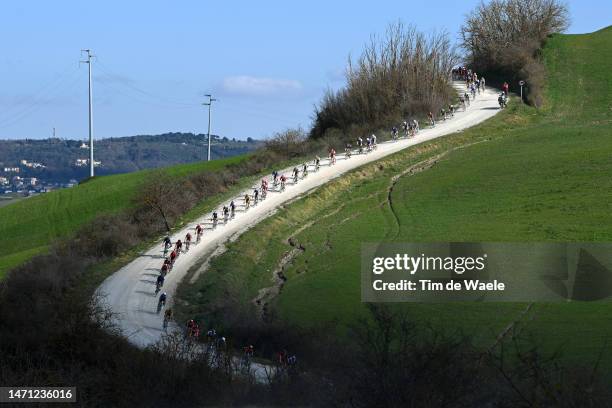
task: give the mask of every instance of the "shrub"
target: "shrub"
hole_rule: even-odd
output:
[[[515,83],[519,80],[526,80],[527,101],[536,106],[541,105],[544,68],[539,59],[539,53],[545,41],[551,34],[564,31],[569,26],[568,8],[557,0],[493,0],[487,4],[481,3],[468,15],[460,30],[462,45],[468,52],[468,63],[474,71],[500,77],[504,77]]]
[[[450,71],[458,59],[447,33],[435,33],[429,36],[417,31],[414,26],[405,26],[400,22],[389,26],[383,39],[372,35],[370,43],[366,45],[360,57],[355,61],[349,58],[346,76],[346,87],[336,92],[328,90],[314,113],[314,124],[309,136],[313,138],[320,138],[332,129],[337,129],[345,133],[356,130],[369,132],[386,127],[391,123],[416,115],[423,115],[430,111],[437,111],[441,105],[447,103],[453,93],[450,83]]]

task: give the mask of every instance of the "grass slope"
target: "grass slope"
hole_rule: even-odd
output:
[[[612,29],[608,28],[590,35],[555,35],[543,51],[548,73],[547,107],[539,111],[522,105],[515,100],[507,110],[481,125],[460,134],[447,137],[392,156],[362,168],[317,190],[306,199],[291,203],[229,245],[226,253],[213,261],[209,270],[193,285],[183,284],[180,293],[183,299],[182,313],[200,317],[218,327],[232,327],[231,316],[255,313],[251,302],[261,288],[273,286],[272,273],[290,248],[286,240],[292,236],[306,248],[283,270],[287,280],[279,296],[271,300],[270,310],[280,318],[302,326],[316,326],[326,322],[335,322],[340,330],[366,314],[360,300],[359,259],[361,241],[612,241],[612,168],[611,67]],[[612,335],[612,305],[607,303],[537,304],[533,320],[526,323],[537,337],[551,350],[562,347],[572,359],[593,361],[606,340]],[[497,334],[526,307],[522,304],[465,303],[461,304],[404,304],[395,306],[406,308],[414,317],[448,329],[461,329],[474,335],[476,342],[485,345],[491,344]],[[387,197],[391,179],[412,164],[443,152],[448,152],[435,166],[417,174],[401,177],[393,189],[391,210]],[[607,358],[603,365],[612,369],[612,358]]]
[[[0,207],[0,247],[2,251],[0,255],[0,278],[9,270],[37,254],[45,251],[53,240],[67,236],[98,215],[104,213],[113,213],[126,209],[131,205],[131,201],[138,189],[154,172],[147,170],[132,173],[99,177],[73,188],[56,191]],[[181,177],[204,170],[219,170],[230,164],[246,160],[249,155],[243,155],[221,160],[172,166],[164,169],[170,176]]]

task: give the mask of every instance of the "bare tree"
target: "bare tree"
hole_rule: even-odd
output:
[[[149,181],[144,186],[142,190],[135,200],[137,205],[145,209],[154,211],[161,219],[166,230],[170,232],[170,226],[171,218],[176,215],[178,202],[179,190],[175,180],[165,173],[159,171],[153,173]]]
[[[423,114],[430,110],[435,110],[448,101],[452,94],[449,73],[458,60],[457,55],[446,32],[434,33],[428,36],[420,32],[413,26],[398,22],[388,26],[384,36],[380,37],[374,35],[355,61],[349,56],[346,73],[346,87],[336,92],[327,91],[319,106],[315,108],[314,123],[310,136],[321,137],[327,130],[335,128],[347,131],[356,126],[374,128],[387,125],[391,122],[409,116]]]
[[[493,0],[488,3],[480,3],[467,17],[460,30],[462,46],[467,52],[469,65],[478,72],[503,75],[507,79],[527,79],[529,100],[537,106],[541,98],[540,91],[544,81],[544,69],[538,58],[539,51],[547,38],[552,34],[566,30],[569,24],[569,15],[566,5],[557,0]]]

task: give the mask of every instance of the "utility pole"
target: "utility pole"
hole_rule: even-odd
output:
[[[80,62],[88,64],[89,90],[89,147],[90,177],[93,178],[94,176],[94,156],[93,133],[93,115],[92,92],[92,58],[93,56],[90,49],[84,49],[80,51],[87,53],[87,60]]]
[[[211,161],[211,110],[212,102],[217,101],[217,99],[212,98],[212,94],[207,94],[204,96],[208,97],[209,101],[207,103],[203,103],[204,106],[208,106],[208,148],[207,161]]]

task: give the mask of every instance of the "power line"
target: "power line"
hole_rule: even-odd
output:
[[[57,100],[58,98],[74,88],[79,78],[75,74],[78,68],[69,73],[73,75],[63,75],[52,82],[46,85],[35,93],[36,97],[29,97],[30,101],[27,105],[23,105],[10,115],[0,119],[0,128],[5,128],[10,126],[28,116],[39,109],[44,104]],[[20,104],[6,110],[2,113],[6,113],[16,109]],[[47,94],[56,94],[48,98],[43,98]],[[61,92],[57,93],[56,91],[61,90]],[[68,82],[71,78],[72,82]]]
[[[156,99],[161,102],[165,103],[179,106],[190,107],[197,106],[197,103],[193,102],[188,102],[183,100],[179,100],[155,94],[138,87],[131,82],[127,81],[120,81],[119,84],[126,88],[128,88],[146,97]],[[121,75],[114,72],[109,68],[105,65],[97,61],[97,65],[101,68],[99,69],[106,74],[108,79],[111,80],[121,78]]]

